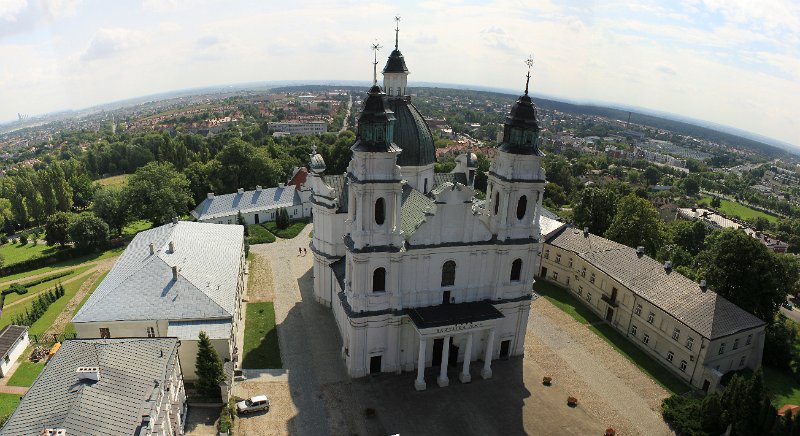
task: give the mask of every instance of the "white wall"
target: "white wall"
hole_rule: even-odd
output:
[[[28,332],[26,331],[15,343],[9,351],[7,355],[0,360],[0,377],[4,377],[17,360],[23,353],[30,343]]]

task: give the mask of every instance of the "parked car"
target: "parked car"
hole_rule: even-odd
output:
[[[241,414],[246,414],[263,410],[268,412],[270,405],[268,398],[264,395],[258,395],[245,400],[241,401],[236,404],[237,412]]]
[[[793,306],[791,302],[786,301],[782,304],[786,309],[790,310],[793,310]]]

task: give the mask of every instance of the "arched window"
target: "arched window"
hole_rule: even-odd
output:
[[[510,280],[513,281],[519,281],[521,277],[522,260],[518,258],[513,261],[511,269],[511,273]]]
[[[401,87],[397,87],[397,94],[398,96],[402,96]]]
[[[372,292],[385,292],[385,280],[386,272],[385,268],[381,267],[374,270],[373,275],[373,281]]]
[[[524,217],[526,213],[527,205],[527,197],[524,195],[519,198],[517,208],[516,215],[518,219],[518,220],[522,220]]]
[[[495,193],[494,212],[495,215],[497,215],[499,210],[499,200],[500,202],[499,192],[498,192],[496,193]]]
[[[374,214],[376,224],[381,225],[385,222],[385,203],[383,198],[378,198],[375,204],[375,216]]]
[[[451,260],[444,263],[442,270],[442,275],[441,286],[453,286],[455,281],[456,263]]]

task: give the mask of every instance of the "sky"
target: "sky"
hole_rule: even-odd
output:
[[[376,39],[382,44],[380,69],[394,45],[394,15],[401,15],[399,43],[411,73],[408,82],[436,82],[524,90],[527,56],[534,55],[531,92],[569,100],[603,102],[640,107],[728,125],[800,146],[800,131],[795,124],[800,117],[800,1],[796,0],[552,0],[511,0],[343,1],[307,0],[281,1],[129,0],[0,0],[0,122],[16,119],[18,113],[33,115],[65,109],[75,109],[139,96],[205,86],[280,80],[372,80],[372,44]]]

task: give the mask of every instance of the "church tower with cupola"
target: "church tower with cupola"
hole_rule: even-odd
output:
[[[383,70],[383,82],[387,97],[387,105],[394,113],[396,120],[394,135],[394,141],[403,150],[397,160],[397,164],[401,167],[403,178],[412,187],[426,194],[433,188],[434,182],[435,156],[435,148],[432,134],[422,115],[413,104],[407,89],[407,79],[409,72],[403,55],[399,49],[399,25],[400,17],[395,17],[396,24],[395,33],[395,48],[391,53]]]
[[[529,67],[524,94],[517,99],[504,123],[502,141],[490,166],[488,177],[487,195],[487,219],[490,230],[500,240],[533,238],[538,240],[540,236],[539,218],[541,213],[545,182],[545,174],[541,166],[542,154],[539,149],[539,128],[533,103],[528,90],[530,78],[530,71],[533,61],[530,57],[526,62]]]

